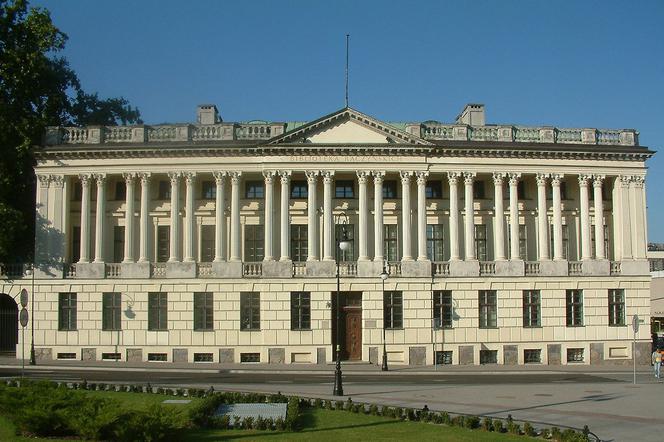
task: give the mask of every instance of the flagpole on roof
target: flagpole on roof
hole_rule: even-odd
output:
[[[346,58],[345,81],[345,107],[347,108],[349,105],[349,34],[346,34]]]

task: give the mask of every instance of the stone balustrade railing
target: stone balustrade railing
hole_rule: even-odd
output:
[[[632,129],[613,130],[615,129],[538,127],[530,127],[503,125],[471,126],[460,124],[446,124],[435,122],[428,122],[420,124],[410,124],[406,125],[407,132],[429,140],[483,141],[529,143],[581,144],[638,146],[638,132]]]
[[[286,127],[285,123],[250,122],[252,123],[222,123],[206,125],[198,124],[175,124],[153,125],[119,126],[56,127],[47,127],[44,141],[46,145],[133,143],[200,141],[217,140],[266,140],[284,133]]]

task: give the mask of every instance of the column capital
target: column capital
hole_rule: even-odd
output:
[[[48,188],[51,180],[51,176],[46,174],[38,174],[37,176],[41,188]],[[82,182],[83,178],[81,178]]]
[[[127,185],[128,184],[133,183],[133,182],[138,175],[136,172],[124,172],[122,175]]]
[[[447,172],[448,181],[450,185],[456,185],[460,176],[460,173],[458,172]]]
[[[587,187],[588,185],[589,180],[591,179],[591,175],[585,174],[579,174],[578,177],[579,185],[582,187]]]
[[[416,174],[417,180],[418,185],[422,185],[426,184],[426,180],[429,174],[429,171],[418,171],[414,173]]]
[[[593,182],[593,187],[596,187],[601,188],[605,179],[605,175],[596,174],[592,176]]]
[[[319,176],[319,171],[311,170],[307,171],[305,171],[305,173],[307,180],[308,184],[315,184],[317,180],[318,174]]]
[[[49,176],[52,187],[59,188],[63,188],[65,179],[64,175],[51,175]]]
[[[323,177],[323,182],[326,184],[331,184],[333,179],[334,173],[334,171],[322,171],[321,174]]]
[[[176,184],[178,183],[181,176],[181,172],[168,172],[168,175],[172,184]]]
[[[225,171],[213,171],[212,173],[216,183],[218,184],[222,183],[225,177],[227,176],[227,172]]]
[[[400,171],[400,175],[402,183],[403,184],[410,184],[410,177],[411,177],[413,173],[409,171]]]
[[[279,171],[279,175],[281,176],[281,181],[282,185],[286,185],[290,182],[290,178],[292,173],[290,170],[286,170],[284,171]]]
[[[502,172],[495,172],[494,171],[493,176],[494,185],[502,185],[505,177],[507,176],[507,174]]]
[[[196,176],[196,172],[182,172],[181,176],[184,178],[188,186],[194,183]]]
[[[553,173],[555,174],[550,174],[551,182],[551,183],[553,187],[558,187],[561,185],[562,179],[564,176],[564,174],[557,174]]]
[[[356,174],[358,178],[358,183],[361,184],[366,184],[370,173],[367,171],[356,171]]]
[[[272,184],[275,176],[276,176],[277,172],[276,171],[264,170],[262,172],[266,184]]]
[[[537,172],[536,177],[537,186],[546,186],[547,180],[549,178],[549,174],[547,173],[538,173]]]
[[[137,175],[140,179],[142,184],[147,184],[149,181],[151,177],[151,173],[149,172],[138,172]]]
[[[472,184],[476,175],[476,173],[474,172],[463,172],[464,182],[467,185]]]
[[[236,185],[239,183],[242,173],[241,171],[232,171],[228,173],[230,177],[231,181],[232,184]]]
[[[622,175],[619,177],[621,182],[621,187],[627,188],[632,180],[632,177],[627,175]]]
[[[632,176],[632,180],[631,180],[634,184],[635,187],[639,188],[643,188],[645,183],[645,178],[644,176],[636,175],[634,176]]]
[[[371,174],[373,177],[374,183],[382,183],[384,179],[385,175],[385,171],[379,171],[375,170],[371,172]]]
[[[78,177],[81,182],[83,186],[85,186],[89,185],[91,180],[93,179],[93,175],[88,173],[89,174],[79,174]]]
[[[98,173],[93,175],[98,185],[102,185],[105,184],[107,177],[108,176],[104,173]]]
[[[511,172],[508,174],[509,178],[509,185],[511,186],[515,186],[517,185],[519,180],[521,177],[521,173],[513,172]]]

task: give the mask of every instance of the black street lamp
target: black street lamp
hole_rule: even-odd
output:
[[[36,365],[36,359],[34,343],[34,328],[35,306],[35,301],[34,303],[35,293],[34,285],[35,279],[35,266],[34,261],[31,265],[31,327],[31,339],[30,358],[29,365]]]
[[[341,368],[340,339],[340,305],[341,301],[340,296],[340,252],[349,250],[351,246],[351,242],[348,240],[348,236],[346,226],[348,223],[348,219],[344,212],[337,216],[337,221],[334,225],[341,224],[341,239],[336,234],[336,275],[337,279],[336,302],[336,358],[335,377],[333,395],[336,396],[343,396],[342,373]]]
[[[385,316],[384,312],[383,328],[382,333],[383,347],[382,362],[381,371],[388,371],[388,363],[386,349],[386,335]],[[385,302],[385,282],[388,278],[389,275],[384,264],[383,269],[380,275],[379,275],[382,281],[382,285],[383,303]]]

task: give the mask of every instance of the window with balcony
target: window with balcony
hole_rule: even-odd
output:
[[[444,260],[443,253],[444,252],[443,247],[444,243],[443,232],[443,224],[430,224],[426,226],[427,244],[427,257],[429,260],[439,262]]]
[[[389,262],[395,262],[399,260],[398,245],[398,226],[395,224],[387,224],[383,226],[384,238],[384,249],[385,259]]]
[[[488,261],[487,240],[487,226],[484,224],[474,224],[475,236],[475,250],[476,258],[480,261]]]
[[[157,226],[157,262],[167,262],[170,256],[170,226]]]
[[[122,262],[124,258],[124,240],[125,226],[113,226],[113,262],[118,263]]]
[[[264,226],[260,225],[245,225],[244,252],[244,262],[261,262],[264,258]]]
[[[303,262],[307,260],[308,254],[308,225],[291,225],[291,257],[294,262]]]
[[[200,232],[201,233],[200,240],[200,246],[201,262],[213,262],[215,255],[215,225],[202,225]]]

